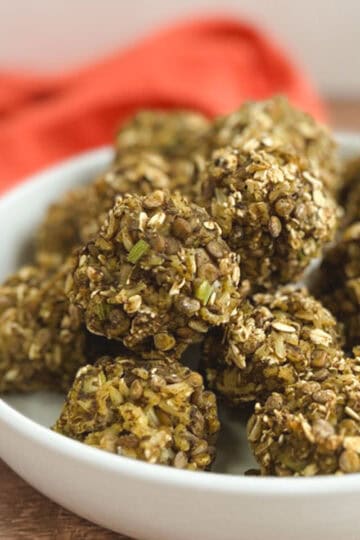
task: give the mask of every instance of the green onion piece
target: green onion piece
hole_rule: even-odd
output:
[[[100,321],[104,321],[105,320],[109,317],[110,311],[110,306],[107,304],[103,303],[99,303],[94,307],[94,311]]]
[[[204,280],[196,289],[195,294],[196,298],[200,301],[205,305],[207,304],[214,289],[213,288],[207,280]]]
[[[225,194],[224,195],[224,191],[218,188],[215,188],[215,195],[217,202],[221,203],[219,204],[224,204],[226,201],[227,203],[227,198]]]
[[[98,377],[100,385],[102,385],[106,383],[106,377],[105,375],[101,370],[98,375]]]
[[[147,242],[141,239],[133,246],[128,255],[127,260],[129,262],[133,264],[135,264],[148,250],[150,246]]]

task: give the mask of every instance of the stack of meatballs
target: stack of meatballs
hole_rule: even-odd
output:
[[[217,438],[221,433],[217,404],[252,412],[248,424],[248,440],[263,475],[296,476],[360,472],[360,243],[360,160],[342,164],[330,132],[308,115],[292,107],[285,98],[277,97],[261,102],[246,102],[236,112],[210,121],[198,113],[182,111],[141,111],[121,127],[116,136],[113,161],[103,174],[68,193],[52,205],[36,232],[33,264],[21,268],[0,287],[0,391],[4,393],[44,389],[67,392],[66,402],[53,430],[87,444],[131,458],[193,470],[209,470],[215,458]],[[197,372],[189,368],[183,360],[185,356],[199,356]]]

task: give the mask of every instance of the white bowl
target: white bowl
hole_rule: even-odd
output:
[[[222,441],[214,472],[208,473],[182,471],[162,466],[152,465],[103,452],[58,435],[48,429],[59,413],[63,398],[50,394],[41,393],[28,396],[11,396],[0,400],[0,455],[9,466],[38,490],[66,508],[105,527],[145,540],[179,539],[210,540],[303,540],[307,538],[320,540],[359,539],[359,525],[360,475],[305,478],[243,477],[242,472],[253,465],[244,434],[244,426],[235,413],[228,415],[224,413]],[[110,149],[99,149],[66,162],[39,175],[12,191],[0,200],[0,229],[2,233],[2,246],[0,256],[0,280],[17,268],[23,257],[24,247],[49,203],[69,188],[84,182],[105,167],[111,158]],[[339,137],[343,151],[348,155],[356,152],[360,154],[360,136],[348,134]]]

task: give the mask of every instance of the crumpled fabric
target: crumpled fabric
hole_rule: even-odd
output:
[[[226,17],[212,17],[182,22],[163,29],[131,46],[77,71],[53,76],[42,76],[0,72],[0,192],[9,189],[24,177],[73,154],[111,142],[120,123],[141,108],[181,108],[198,110],[211,117],[237,109],[246,99],[262,99],[278,93],[286,95],[293,104],[323,120],[325,114],[322,102],[306,76],[293,62],[289,54],[270,37],[243,21]]]

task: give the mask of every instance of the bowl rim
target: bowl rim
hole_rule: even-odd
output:
[[[57,433],[27,417],[0,399],[0,423],[6,424],[10,430],[40,446],[63,457],[85,462],[88,466],[150,483],[155,483],[160,486],[172,485],[179,488],[189,488],[193,490],[200,491],[256,496],[272,496],[285,497],[290,495],[299,496],[317,495],[328,496],[350,493],[360,493],[360,475],[354,474],[340,476],[334,475],[329,475],[309,477],[301,477],[249,476],[212,472],[181,470],[166,466],[148,463],[122,456],[115,455],[79,442]]]
[[[336,496],[347,493],[360,493],[360,474],[313,476],[315,477],[278,477],[272,476],[264,477],[237,475],[224,473],[181,470],[170,467],[148,463],[122,456],[115,455],[89,446],[61,435],[25,416],[0,398],[0,424],[6,425],[9,431],[16,432],[20,437],[24,437],[49,450],[75,460],[84,462],[90,466],[150,483],[161,485],[172,485],[179,488],[191,488],[191,490],[254,496],[271,496],[286,497],[290,495],[304,497],[310,495]],[[19,195],[30,194],[35,185],[45,184],[50,174],[61,174],[72,168],[80,169],[84,165],[90,166],[109,159],[112,153],[111,146],[102,146],[67,159],[37,174],[30,177],[2,195],[0,201],[0,210],[6,210],[7,203],[12,203]],[[360,149],[360,134],[356,132],[337,132],[337,138],[343,144],[357,145]]]

